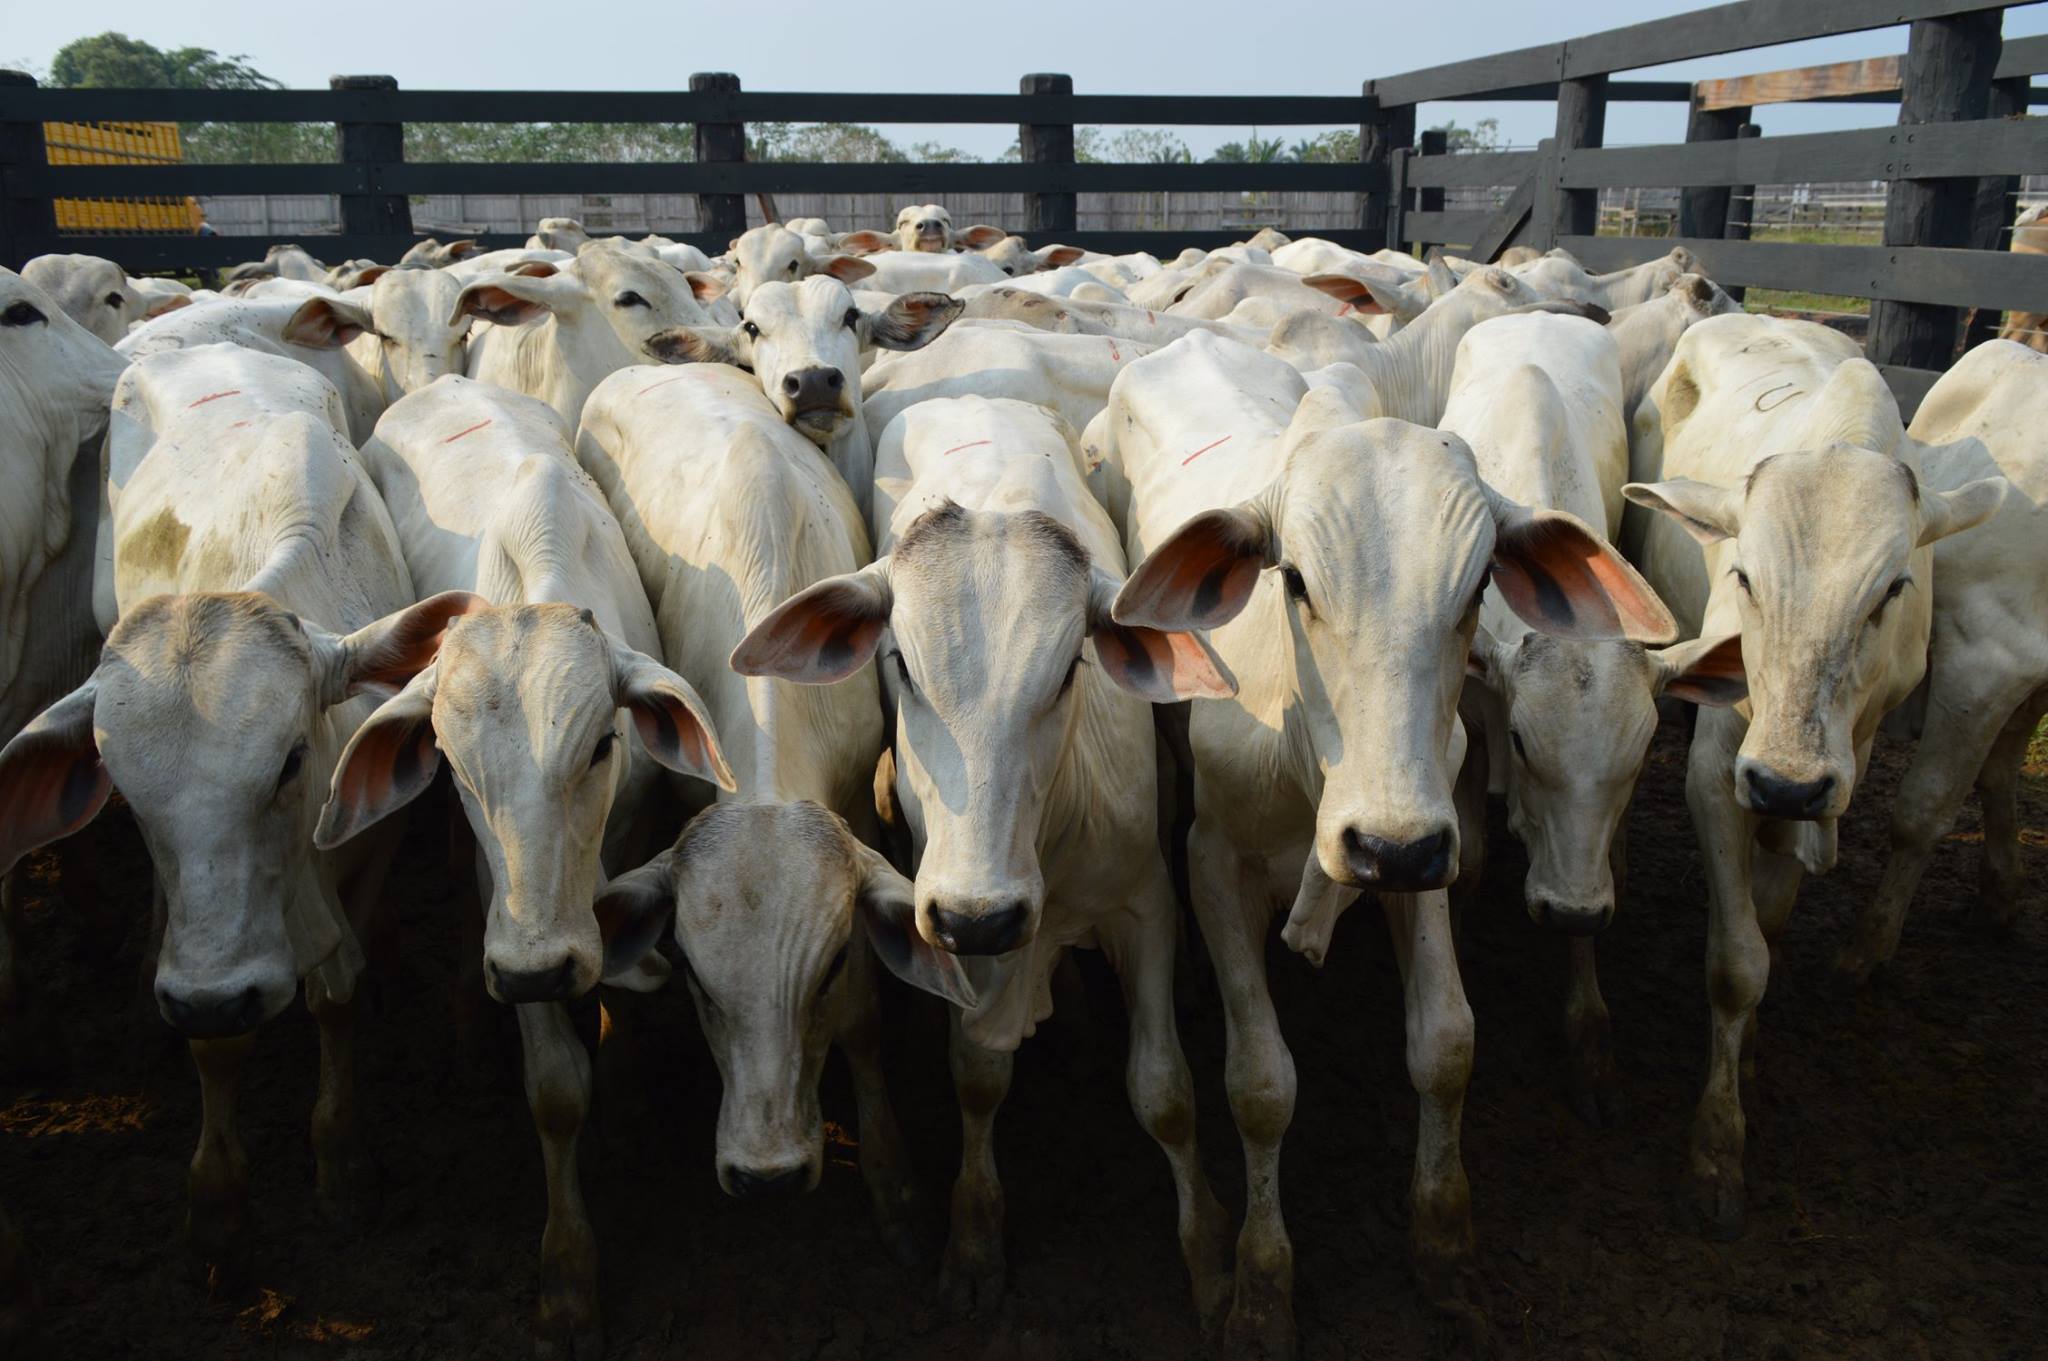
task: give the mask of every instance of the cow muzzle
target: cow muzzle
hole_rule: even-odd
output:
[[[753,1199],[788,1198],[806,1193],[815,1187],[817,1169],[811,1162],[783,1166],[745,1167],[721,1162],[718,1171],[720,1185],[727,1195],[737,1199]]]
[[[791,371],[783,376],[778,386],[785,419],[801,432],[814,439],[830,438],[852,414],[847,400],[845,376],[836,368],[823,366]]]
[[[1021,897],[976,900],[937,896],[920,907],[920,925],[928,940],[949,952],[961,955],[1001,955],[1027,944],[1034,934],[1038,914],[1036,905]]]
[[[1455,875],[1457,859],[1457,838],[1454,828],[1443,827],[1412,840],[1398,842],[1363,832],[1355,827],[1347,827],[1342,835],[1346,866],[1355,885],[1389,892],[1412,893],[1444,888]]]
[[[936,253],[944,252],[946,248],[946,235],[944,229],[940,224],[931,222],[921,222],[916,225],[914,249],[921,252]]]
[[[1532,921],[1539,926],[1569,936],[1592,936],[1604,930],[1613,920],[1614,907],[1613,903],[1574,903],[1539,894],[1531,894],[1527,901],[1527,910]]]
[[[190,1039],[218,1039],[246,1034],[258,1028],[270,1013],[261,988],[255,984],[231,983],[222,986],[183,988],[160,981],[157,990],[158,1009],[164,1020],[182,1035]]]
[[[1791,778],[1763,764],[1745,759],[1738,759],[1736,776],[1737,798],[1748,810],[1760,816],[1795,821],[1809,821],[1840,814],[1836,805],[1839,783],[1834,773],[1824,773],[1815,778],[1803,780]]]
[[[514,1005],[570,1001],[586,992],[596,982],[595,971],[580,967],[572,955],[564,954],[556,960],[527,967],[505,967],[487,958],[483,966],[487,990],[497,1001]]]

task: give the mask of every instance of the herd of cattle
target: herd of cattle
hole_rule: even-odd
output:
[[[154,1002],[193,1052],[205,1111],[189,1182],[189,1239],[209,1261],[247,1252],[247,1175],[232,1108],[253,1032],[303,992],[322,1042],[312,1141],[321,1209],[346,1219],[369,1191],[352,1093],[354,1000],[407,807],[447,768],[472,837],[482,918],[468,964],[516,1015],[547,1184],[539,1338],[579,1358],[600,1350],[596,1242],[576,1176],[593,1066],[563,1004],[598,986],[652,992],[682,973],[723,1080],[715,1175],[734,1197],[812,1188],[822,1169],[821,1066],[836,1043],[854,1074],[862,1168],[883,1240],[907,1249],[911,1179],[889,1097],[878,1004],[883,972],[949,1001],[963,1143],[941,1283],[956,1306],[987,1307],[1004,1290],[1003,1203],[992,1134],[1018,1045],[1052,1012],[1051,974],[1069,948],[1104,950],[1128,999],[1130,1104],[1171,1164],[1193,1307],[1234,1354],[1291,1355],[1293,1263],[1277,1170],[1298,1081],[1265,978],[1268,929],[1320,965],[1342,912],[1370,889],[1394,938],[1418,1110],[1412,1245],[1424,1289],[1444,1292],[1474,1250],[1459,1121],[1475,1044],[1446,887],[1478,878],[1490,792],[1529,851],[1526,910],[1572,940],[1564,1084],[1588,1119],[1608,1109],[1616,1080],[1592,945],[1619,900],[1624,815],[1660,715],[1699,705],[1686,785],[1708,886],[1709,1064],[1691,1136],[1688,1197],[1705,1230],[1733,1234],[1743,1223],[1743,1063],[1775,945],[1804,874],[1825,871],[1881,719],[1923,735],[1892,811],[1890,860],[1838,963],[1858,981],[1892,957],[1917,880],[1973,783],[1984,799],[1983,913],[2009,921],[2017,896],[2017,768],[2048,699],[2047,356],[2002,339],[1972,351],[1935,385],[1908,429],[1882,376],[1836,331],[1741,311],[1684,253],[1603,276],[1561,253],[1423,263],[1275,234],[1170,260],[1040,248],[921,205],[886,232],[832,233],[816,219],[750,229],[716,259],[672,241],[597,239],[555,219],[523,250],[423,243],[394,268],[279,249],[214,291],[135,279],[95,257],[47,256],[0,280],[0,868],[85,826],[119,790],[154,861]],[[1172,992],[1180,918],[1169,865],[1178,854],[1227,1016],[1227,1090],[1245,1154],[1246,1204],[1235,1223],[1205,1181]]]

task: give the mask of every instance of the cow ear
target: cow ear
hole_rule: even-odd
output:
[[[969,249],[981,250],[998,244],[1008,236],[1004,229],[988,224],[977,224],[968,227],[962,231],[955,234],[955,240]]]
[[[1734,490],[1682,478],[1652,484],[1628,483],[1622,489],[1625,498],[1642,507],[1671,516],[1702,546],[1709,546],[1739,534],[1741,517],[1741,494]]]
[[[741,360],[731,342],[731,333],[727,328],[679,326],[655,334],[643,342],[643,349],[651,357],[665,364],[707,363],[737,365]]]
[[[873,231],[862,230],[846,234],[836,242],[837,249],[854,255],[866,255],[892,250],[896,244],[893,238]]]
[[[436,253],[444,264],[463,260],[474,254],[480,253],[479,243],[472,237],[449,242]]]
[[[515,263],[507,269],[506,273],[522,277],[539,278],[548,278],[556,276],[560,272],[558,267],[553,261],[529,260]]]
[[[720,275],[699,271],[685,271],[685,277],[689,284],[693,295],[700,302],[711,302],[723,296],[729,291],[731,281]]]
[[[509,272],[490,275],[466,285],[458,297],[449,321],[451,325],[465,316],[479,317],[499,325],[514,326],[532,323],[589,297],[587,290],[574,278],[556,271],[544,276]]]
[[[1431,300],[1425,290],[1389,270],[1358,278],[1347,274],[1323,274],[1306,276],[1303,283],[1351,305],[1353,312],[1366,315],[1389,314],[1405,324],[1420,316]]]
[[[353,733],[332,774],[329,795],[314,831],[314,845],[324,850],[339,846],[414,800],[431,785],[439,769],[440,755],[431,723],[432,707],[437,685],[437,666],[429,665],[382,705]]]
[[[1581,641],[1626,639],[1647,643],[1668,643],[1676,637],[1676,624],[1662,600],[1610,544],[1574,516],[1554,510],[1532,510],[1496,496],[1496,538],[1493,559],[1493,581],[1510,608],[1528,624],[1549,635]]]
[[[610,880],[596,895],[592,908],[604,942],[604,976],[608,979],[633,969],[657,944],[671,921],[675,905],[675,848],[670,848],[642,866]]]
[[[1125,582],[1114,603],[1112,615],[1117,622],[1170,632],[1215,628],[1236,617],[1250,600],[1262,569],[1274,564],[1268,516],[1255,502],[1245,502],[1238,506],[1207,511],[1191,519],[1144,559]]]
[[[897,297],[879,314],[862,313],[861,330],[872,344],[891,350],[908,351],[920,349],[943,333],[962,312],[965,304],[944,292],[911,292]]]
[[[1466,676],[1491,692],[1498,693],[1499,670],[1501,662],[1499,644],[1482,624],[1475,628],[1475,633],[1467,653]]]
[[[665,768],[702,779],[729,792],[736,791],[736,782],[722,754],[714,727],[700,697],[684,679],[653,659],[615,642],[612,650],[615,701],[629,712],[645,749]]]
[[[1947,536],[1976,526],[1994,515],[2003,503],[2009,484],[2003,477],[1989,477],[1972,481],[1950,491],[1938,492],[1921,491],[1922,522],[1918,545],[1925,546]]]
[[[307,300],[293,314],[284,327],[283,338],[287,343],[310,348],[339,349],[374,327],[369,310],[339,298],[315,297]]]
[[[333,705],[348,697],[369,692],[385,699],[395,694],[435,659],[450,624],[460,616],[490,608],[487,599],[464,591],[447,591],[396,612],[339,640],[339,654],[332,667],[323,703]]]
[[[112,792],[111,778],[100,760],[93,729],[97,682],[93,677],[39,715],[0,750],[0,874],[8,873],[27,852],[80,830],[99,812]]]
[[[1740,633],[1714,637],[1704,637],[1678,643],[1649,654],[1655,669],[1654,693],[1704,706],[1730,707],[1748,696]]]
[[[816,273],[828,276],[848,285],[870,277],[877,272],[876,266],[864,259],[848,254],[835,254],[830,256],[812,258],[813,269]]]
[[[1443,297],[1455,290],[1459,282],[1457,274],[1442,254],[1438,253],[1431,258],[1425,277],[1426,290],[1432,300]]]
[[[1082,248],[1065,245],[1055,245],[1043,248],[1033,253],[1041,270],[1055,269],[1078,263],[1087,252]]]
[[[912,885],[873,848],[854,842],[860,878],[856,893],[860,920],[878,959],[899,979],[969,1011],[978,1005],[978,996],[958,957],[924,940],[917,928]]]
[[[379,264],[366,267],[358,271],[354,277],[353,287],[363,287],[373,285],[378,279],[393,271],[393,266]]]
[[[144,313],[144,320],[153,319],[179,309],[192,305],[192,299],[188,294],[174,293],[151,298]]]
[[[1088,632],[1095,642],[1096,659],[1105,674],[1120,687],[1151,703],[1170,704],[1195,698],[1229,698],[1238,692],[1234,677],[1199,632],[1169,631],[1115,622],[1112,605],[1122,584],[1097,568],[1093,571],[1087,613]]]
[[[887,556],[860,571],[819,581],[783,603],[758,623],[733,651],[729,665],[741,675],[774,677],[806,684],[828,684],[847,679],[873,658],[894,605]]]

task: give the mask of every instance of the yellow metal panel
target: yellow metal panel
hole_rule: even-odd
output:
[[[55,165],[182,163],[182,143],[176,122],[51,122],[44,125],[48,162]],[[196,233],[202,216],[195,198],[146,197],[142,198],[59,199],[54,204],[59,231]]]

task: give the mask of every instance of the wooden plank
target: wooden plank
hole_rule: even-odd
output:
[[[698,167],[719,167],[746,162],[745,126],[737,121],[699,121],[693,126],[693,156]],[[698,219],[704,230],[733,239],[747,230],[744,194],[727,191],[719,192],[701,188],[697,192]],[[688,80],[691,93],[711,97],[736,95],[742,87],[738,74],[725,72],[693,73]]]
[[[1400,74],[1371,82],[1368,91],[1387,105],[1476,96],[1566,79],[1637,69],[1693,58],[1898,25],[1910,21],[2027,4],[2035,0],[1742,0],[1601,32],[1562,43],[1522,49]]]
[[[1899,89],[1901,58],[1893,56],[1775,71],[1755,75],[1699,82],[1696,86],[1695,106],[1703,111],[1746,109],[1752,106],[1839,98],[1848,95],[1895,92]]]
[[[1576,150],[1601,147],[1604,137],[1606,76],[1602,74],[1561,81],[1557,106],[1555,144],[1560,166]],[[1561,174],[1541,187],[1555,194],[1554,222],[1559,235],[1595,234],[1599,223],[1599,197],[1597,189],[1570,189]]]
[[[1902,419],[1909,424],[1928,392],[1942,375],[1939,371],[1891,365],[1880,365],[1878,369],[1887,382],[1899,404]]]
[[[360,169],[364,182],[361,191],[341,193],[338,204],[343,231],[353,234],[410,236],[411,232],[410,207],[406,195],[380,186],[372,166],[401,162],[404,157],[404,129],[401,123],[337,121],[335,128],[335,143],[338,162]],[[398,83],[392,75],[334,75],[329,82],[333,91],[395,91]]]
[[[1412,159],[1408,171],[1410,185],[1420,187],[1486,187],[1518,184],[1527,177],[1537,162],[1537,154],[1529,151],[1457,153],[1446,156]]]
[[[1469,246],[1483,234],[1496,217],[1495,213],[1487,211],[1411,211],[1404,213],[1402,220],[1403,245],[1418,244],[1450,244]]]
[[[37,121],[12,121],[0,115],[0,265],[16,270],[40,252],[30,244],[34,238],[54,232],[56,224],[54,204],[51,196],[22,192],[10,184],[9,167],[40,166],[47,158],[44,123]],[[34,78],[22,72],[0,71],[0,92],[36,88]]]
[[[1533,167],[1484,229],[1477,234],[1471,245],[1472,258],[1491,264],[1523,229],[1531,216],[1539,172]]]
[[[2048,257],[1955,248],[1819,245],[1696,238],[1579,237],[1566,237],[1558,243],[1594,271],[1620,269],[1661,257],[1677,245],[1692,251],[1709,277],[1722,284],[1834,294],[1945,306],[1977,306],[2048,312]]]
[[[1376,98],[1366,97],[1370,115],[1360,125],[1360,170],[1363,192],[1360,199],[1359,228],[1370,235],[1377,234],[1378,243],[1369,249],[1382,249],[1399,242],[1398,218],[1405,207],[1404,190],[1395,162],[1414,142],[1416,109],[1412,104],[1382,111]]]
[[[360,194],[370,192],[370,167],[364,163],[210,165],[206,164],[106,165],[0,167],[0,181],[9,193],[55,197],[128,197],[206,195]]]
[[[1725,232],[1730,200],[1728,184],[1733,181],[1706,186],[1687,186],[1681,196],[1678,231],[1683,235],[1720,236]],[[1696,100],[1689,113],[1686,140],[1689,145],[1735,140],[1749,115],[1747,108],[1726,108],[1709,110]]]
[[[2005,37],[1994,79],[2003,80],[2026,77],[2048,72],[2048,35],[2025,37]]]
[[[1608,97],[1610,102],[1661,103],[1683,103],[1693,98],[1693,84],[1680,80],[1610,81]],[[1553,81],[1471,93],[1432,96],[1432,100],[1447,102],[1550,102],[1556,98],[1557,83]]]
[[[1794,184],[1818,181],[1887,180],[2048,172],[2048,120],[1988,119],[1973,121],[1638,147],[1588,149],[1565,152],[1562,175],[1568,188],[1630,186],[1680,187],[1745,183]]]
[[[1041,173],[1073,166],[1076,161],[1075,130],[1071,122],[1030,122],[1021,122],[1018,129],[1019,159]],[[1077,193],[1045,183],[1025,198],[1026,231],[1036,233],[1066,233],[1075,229],[1077,218]],[[1021,77],[1020,92],[1027,95],[1054,96],[1072,95],[1072,76],[1058,73],[1034,73]]]

